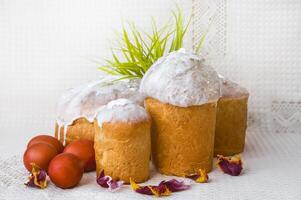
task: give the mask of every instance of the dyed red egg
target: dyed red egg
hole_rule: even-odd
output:
[[[37,144],[32,144],[25,152],[23,156],[23,162],[25,166],[28,171],[31,171],[31,163],[33,163],[40,167],[42,169],[46,171],[48,170],[48,167],[50,162],[58,153],[55,147],[52,145],[45,143],[35,143]]]
[[[84,139],[80,139],[72,142],[64,149],[64,152],[73,154],[83,161],[84,165],[84,168],[85,172],[92,171],[94,171],[96,167],[95,158],[94,144],[93,141],[88,140]]]
[[[72,154],[68,153],[63,153],[58,155],[50,162],[48,170],[48,174],[52,182],[57,186],[64,189],[71,188],[77,185],[80,181],[82,177],[84,172],[84,168],[83,167],[82,162],[79,158]]]
[[[34,144],[38,143],[43,142],[53,145],[57,150],[58,154],[59,153],[63,152],[64,148],[63,144],[58,140],[54,137],[47,135],[40,135],[38,136],[37,136],[31,139],[28,144],[27,147],[28,148]]]

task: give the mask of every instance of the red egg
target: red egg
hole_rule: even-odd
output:
[[[64,147],[61,142],[54,137],[47,135],[40,135],[38,136],[37,136],[31,139],[28,144],[27,147],[28,148],[32,145],[37,143],[44,142],[52,145],[56,148],[58,153],[59,153],[63,152],[64,148]]]
[[[83,161],[84,165],[85,172],[91,171],[95,170],[96,167],[95,158],[94,144],[92,141],[84,139],[80,139],[72,142],[64,149],[64,152],[73,154]]]
[[[84,168],[83,167],[82,162],[79,158],[72,154],[68,153],[63,153],[58,155],[50,162],[50,164],[48,170],[48,174],[52,182],[57,186],[64,189],[71,188],[77,185],[80,181],[82,177],[84,172]]]
[[[47,171],[49,163],[58,153],[55,147],[52,145],[45,143],[38,143],[31,145],[25,152],[23,156],[23,162],[25,166],[28,171],[31,171],[31,163],[34,163],[42,169],[46,171]]]

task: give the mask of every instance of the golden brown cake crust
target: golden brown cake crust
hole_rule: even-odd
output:
[[[228,156],[243,152],[244,147],[245,143],[245,136],[247,125],[247,109],[248,95],[245,95],[239,98],[237,97],[232,98],[230,97],[223,97],[218,101],[217,118],[216,124],[215,147],[214,155],[220,154],[226,156]]]
[[[104,169],[105,174],[110,176],[114,179],[120,179],[127,183],[129,183],[130,178],[139,183],[148,180],[149,176],[149,166],[151,142],[150,135],[150,121],[142,121],[140,122],[109,122],[111,123],[104,122],[102,126],[103,127],[95,126],[95,140],[94,144],[96,161],[96,168],[97,176]]]
[[[94,126],[94,122],[90,123],[87,119],[83,118],[78,118],[80,119],[75,120],[71,125],[67,126],[66,135],[64,139],[64,128],[63,126],[59,128],[58,124],[56,124],[55,131],[55,137],[61,141],[63,143],[65,139],[65,144],[67,145],[74,140],[79,139],[87,139],[93,141],[94,141],[94,137],[95,131]]]
[[[164,174],[169,175],[184,176],[188,174],[195,173],[201,168],[206,170],[208,173],[212,168],[212,164],[214,144],[216,113],[216,102],[212,103],[208,103],[200,106],[192,106],[185,108],[162,103],[154,98],[147,98],[145,101],[146,109],[152,117],[152,157],[154,164],[158,171]]]

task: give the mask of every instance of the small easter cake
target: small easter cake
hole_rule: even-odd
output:
[[[130,178],[137,183],[147,181],[150,175],[149,169],[149,165],[151,150],[151,139],[150,130],[151,122],[149,116],[143,107],[127,99],[117,99],[109,103],[100,110],[96,118],[94,147],[95,151],[96,167],[97,177],[103,172],[106,175],[112,177],[113,180],[121,180],[126,183],[130,183]]]
[[[185,176],[191,174],[197,173],[199,169],[205,169],[208,173],[212,168],[212,162],[214,150],[214,142],[217,102],[220,96],[220,81],[218,75],[213,68],[204,64],[204,60],[192,53],[187,52],[183,49],[171,53],[155,62],[146,73],[141,81],[140,92],[146,96],[145,103],[145,107],[152,119],[152,158],[155,166],[159,172],[168,175]]]
[[[143,105],[143,97],[138,93],[139,80],[114,81],[106,79],[100,79],[102,80],[95,81],[70,89],[63,94],[59,100],[58,104],[55,134],[56,138],[60,139],[61,142],[65,142],[67,144],[76,139],[83,139],[94,140],[94,120],[99,109],[111,101],[120,98],[128,98],[141,105]]]

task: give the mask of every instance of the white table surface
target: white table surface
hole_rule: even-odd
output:
[[[170,196],[163,199],[220,199],[249,199],[253,200],[270,199],[286,199],[290,200],[301,199],[301,153],[300,149],[301,139],[301,134],[275,134],[269,133],[263,128],[252,127],[248,129],[245,152],[243,153],[244,169],[242,174],[237,177],[233,177],[223,174],[216,168],[209,174],[210,182],[205,184],[194,184],[191,189],[182,192],[174,193]],[[95,173],[91,173],[85,174],[79,185],[73,189],[63,190],[55,187],[51,182],[46,190],[41,190],[28,188],[23,185],[27,177],[27,173],[22,164],[22,150],[20,149],[20,153],[10,154],[8,150],[4,152],[2,147],[0,163],[0,199],[74,199],[99,199],[103,200],[122,199],[151,199],[155,197],[138,194],[132,191],[129,186],[123,186],[123,188],[115,193],[111,193],[98,186],[95,182]],[[169,179],[173,178],[160,175],[152,169],[152,177],[147,183],[155,184],[164,179]]]

